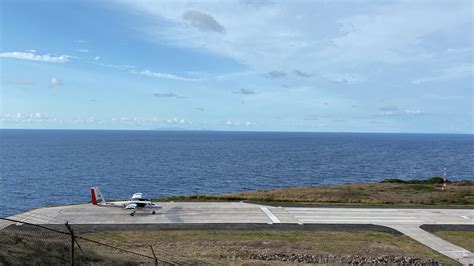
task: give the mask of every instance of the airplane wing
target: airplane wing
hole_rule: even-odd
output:
[[[136,209],[137,208],[137,204],[133,203],[131,204],[129,204],[124,208],[129,209]]]
[[[133,193],[132,200],[138,199],[141,199],[143,194],[144,193],[135,193],[134,195]]]

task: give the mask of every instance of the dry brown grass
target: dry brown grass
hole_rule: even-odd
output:
[[[474,252],[474,231],[436,231],[432,233],[450,242],[466,249],[472,252]]]
[[[17,226],[0,230],[0,265],[71,265],[71,240],[69,235],[61,234],[36,227],[30,227],[27,229],[23,229],[27,225]],[[75,259],[75,264],[80,265],[141,265],[140,262],[148,262],[152,264],[153,260],[142,256],[137,256],[133,254],[124,253],[123,251],[85,241],[79,239],[76,243],[80,243],[81,249],[76,246]]]
[[[405,184],[383,183],[375,183],[371,184],[351,184],[313,187],[300,187],[264,190],[218,195],[199,195],[167,198],[167,200],[239,200],[269,202],[292,203],[320,205],[334,204],[343,205],[382,205],[411,206],[427,205],[444,206],[455,206],[474,207],[474,184],[470,183],[453,183],[449,185],[446,190],[442,190],[440,186],[436,184]]]
[[[262,264],[262,261],[253,261],[248,258],[250,254],[261,253],[271,254],[280,253],[302,253],[314,255],[322,254],[375,256],[386,255],[407,256],[423,258],[429,258],[449,264],[455,264],[453,261],[405,236],[381,232],[361,231],[357,232],[293,231],[206,231],[195,230],[191,231],[137,231],[105,232],[88,234],[87,237],[103,241],[110,241],[125,248],[143,252],[150,251],[149,245],[153,246],[157,252],[158,257],[171,261],[183,261],[195,259],[208,263],[221,264],[242,264],[255,263]]]

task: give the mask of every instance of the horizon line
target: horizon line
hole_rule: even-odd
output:
[[[171,128],[169,129],[165,128],[151,129],[114,129],[92,128],[1,128],[0,126],[0,130],[35,130],[68,131],[158,131],[181,132],[231,132],[254,133],[331,133],[338,134],[342,133],[361,134],[421,134],[444,135],[474,135],[474,132],[469,133],[451,132],[386,132],[364,131],[300,131],[278,130],[237,130],[215,129],[189,129],[179,128],[175,129]]]

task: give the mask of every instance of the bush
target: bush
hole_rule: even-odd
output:
[[[385,179],[379,183],[397,183],[401,184],[402,183],[406,183],[406,181],[400,179],[394,178],[388,178],[390,179]]]
[[[434,177],[427,179],[423,180],[419,180],[415,179],[411,180],[403,180],[395,178],[391,178],[381,181],[381,183],[388,183],[407,184],[442,184],[444,181],[442,177]],[[448,183],[450,182],[448,181],[447,181]]]

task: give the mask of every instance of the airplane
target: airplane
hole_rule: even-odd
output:
[[[137,210],[142,210],[151,209],[151,214],[156,214],[155,209],[161,209],[162,207],[155,203],[154,203],[147,199],[142,197],[143,193],[135,193],[129,201],[124,201],[106,202],[103,196],[100,191],[99,187],[91,187],[92,204],[97,206],[106,207],[121,207],[128,210],[132,210],[129,216],[134,216]]]

